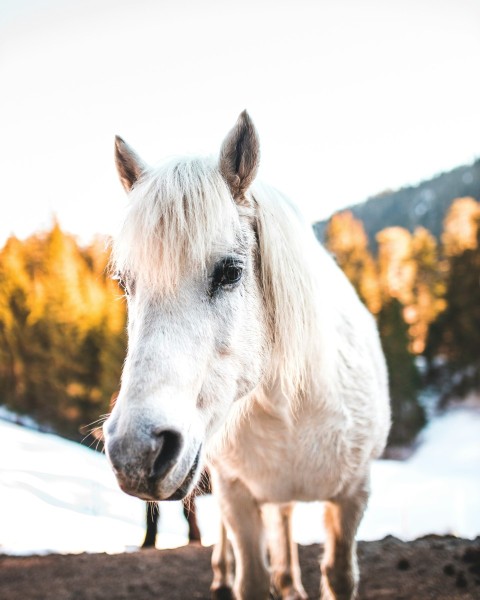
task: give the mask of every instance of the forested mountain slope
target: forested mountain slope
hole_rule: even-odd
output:
[[[364,227],[369,239],[370,247],[376,252],[377,247],[376,234],[387,227],[394,226],[401,226],[413,232],[416,227],[421,226],[425,227],[438,239],[441,235],[443,221],[447,211],[455,198],[470,196],[480,201],[480,158],[469,166],[462,166],[436,176],[415,186],[406,187],[396,191],[385,192],[371,198],[360,204],[344,209],[352,212],[355,217],[363,221]],[[326,227],[328,220],[316,222],[314,228],[318,238],[323,242]]]

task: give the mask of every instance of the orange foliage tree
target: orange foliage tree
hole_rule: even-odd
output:
[[[125,348],[125,308],[114,283],[110,280],[106,271],[108,256],[104,249],[105,243],[98,240],[84,248],[80,247],[73,236],[64,233],[56,222],[48,233],[33,235],[23,242],[13,237],[8,240],[0,254],[0,398],[11,410],[30,414],[40,422],[74,439],[80,438],[79,427],[96,419],[103,412],[107,412],[111,395],[117,389]]]

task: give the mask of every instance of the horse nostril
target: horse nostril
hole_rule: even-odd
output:
[[[157,440],[157,453],[153,463],[150,475],[151,479],[160,480],[165,478],[169,471],[173,468],[180,453],[183,442],[181,434],[171,430],[162,430],[164,431],[155,432],[154,434]]]

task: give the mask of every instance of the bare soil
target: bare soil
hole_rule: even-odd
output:
[[[24,557],[0,556],[0,600],[7,600],[153,600],[166,600],[209,599],[211,549],[193,545],[173,550],[145,550],[134,553],[114,555],[98,554],[32,556]],[[406,544],[390,536],[378,542],[359,542],[358,550],[361,573],[360,600],[392,599],[397,600],[453,600],[480,599],[480,537],[473,541],[451,537],[428,536]],[[320,577],[318,563],[321,545],[299,547],[304,586],[310,598],[318,598]]]

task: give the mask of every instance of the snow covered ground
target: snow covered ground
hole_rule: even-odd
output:
[[[104,456],[89,449],[50,434],[42,433],[4,421],[0,421],[0,553],[16,554],[59,552],[119,552],[136,549],[144,538],[144,503],[120,492]],[[407,541],[428,533],[450,533],[471,539],[480,533],[480,410],[472,408],[457,408],[433,420],[424,431],[417,451],[407,462],[379,461],[374,463],[372,473],[372,496],[358,535],[359,539],[372,540],[392,534]],[[187,543],[187,529],[180,502],[162,503],[158,547],[173,547]],[[298,542],[306,544],[323,540],[322,507],[319,503],[297,505],[294,519],[294,534]],[[214,543],[218,532],[218,511],[213,497],[197,498],[199,522],[205,544]]]

